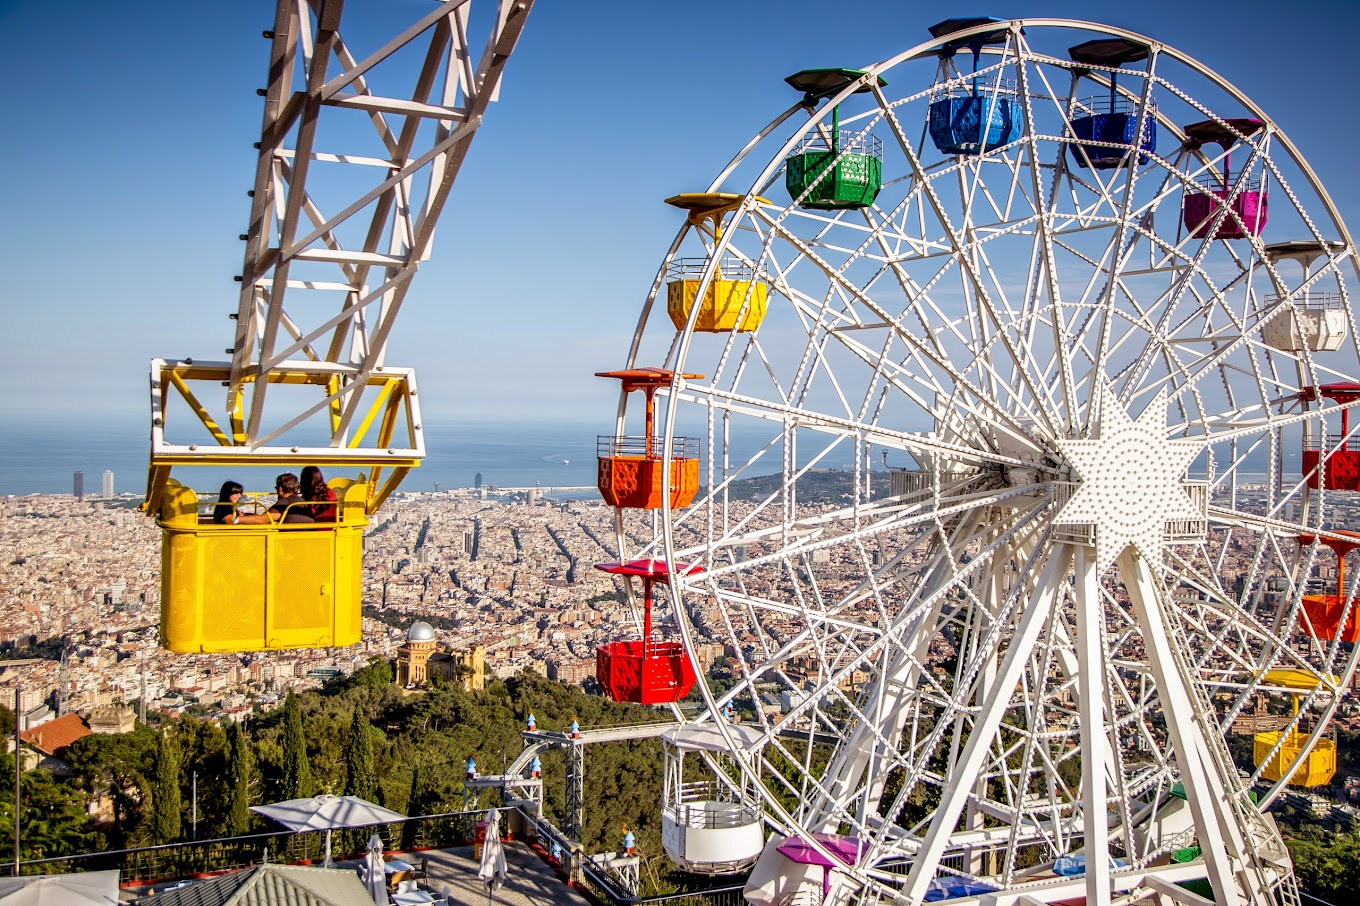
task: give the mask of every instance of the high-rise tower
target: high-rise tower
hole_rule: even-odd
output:
[[[83,483],[84,477],[82,470],[75,470],[73,478],[73,496],[78,500],[83,499],[84,488]]]
[[[112,498],[114,495],[114,474],[112,470],[105,470],[102,475],[101,497],[105,498]]]
[[[483,484],[483,473],[479,472],[475,474],[475,489],[480,489]]]

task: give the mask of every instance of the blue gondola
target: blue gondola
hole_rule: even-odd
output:
[[[1135,158],[1131,150],[1136,143],[1141,152],[1135,156],[1139,165],[1148,162],[1147,152],[1155,152],[1157,139],[1155,108],[1150,102],[1146,111],[1140,111],[1138,101],[1119,95],[1117,87],[1117,73],[1109,73],[1109,94],[1079,101],[1070,120],[1075,141],[1069,145],[1072,158],[1082,168],[1111,169],[1131,163]],[[1069,57],[1079,64],[1116,67],[1146,59],[1150,53],[1146,46],[1123,38],[1091,40],[1069,49]],[[1139,128],[1140,113],[1142,121],[1141,135]]]
[[[1023,133],[1023,121],[1013,88],[999,79],[980,80],[976,75],[982,47],[1005,43],[1009,35],[1005,27],[963,39],[945,42],[938,52],[941,62],[941,85],[929,106],[928,127],[932,141],[941,153],[953,155],[986,153],[1017,141]],[[965,47],[972,51],[974,76],[968,85],[951,84],[944,76],[944,63]],[[939,38],[983,24],[1003,21],[992,17],[949,18],[929,28],[932,36]]]

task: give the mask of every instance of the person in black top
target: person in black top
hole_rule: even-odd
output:
[[[266,513],[268,520],[287,524],[316,522],[310,507],[300,493],[300,485],[298,477],[292,473],[282,473],[276,480],[277,501]]]
[[[235,524],[239,518],[237,507],[240,498],[244,490],[240,483],[230,480],[223,483],[219,493],[218,500],[213,512],[212,522],[216,524]]]

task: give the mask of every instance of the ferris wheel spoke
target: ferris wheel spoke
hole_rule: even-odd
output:
[[[1119,568],[1124,577],[1150,656],[1149,662],[1158,690],[1158,698],[1164,711],[1191,809],[1195,814],[1196,826],[1206,847],[1205,858],[1216,898],[1228,902],[1237,902],[1237,886],[1229,859],[1246,857],[1245,836],[1234,813],[1223,811],[1228,799],[1209,751],[1216,735],[1209,732],[1184,668],[1174,653],[1161,600],[1161,592],[1148,573],[1145,564],[1130,551],[1120,555]],[[1254,891],[1258,898],[1264,898],[1265,891]]]
[[[980,274],[972,264],[967,253],[967,245],[960,232],[953,227],[950,218],[938,196],[928,182],[918,157],[908,141],[880,88],[876,85],[871,88],[878,103],[885,112],[885,119],[908,163],[922,185],[925,200],[929,203],[932,213],[947,237],[961,275],[966,277],[968,286],[978,299],[983,314],[994,325],[1000,326],[1001,321],[998,314],[993,308]],[[1033,400],[1042,398],[1030,381],[1030,376],[1021,372],[1020,378]],[[1021,361],[1014,349],[1004,340],[1013,362],[1018,365]],[[1054,426],[1045,422],[1045,427],[1051,431]]]
[[[780,223],[769,221],[772,231],[798,249],[802,257],[814,263],[822,272],[835,289],[870,311],[878,323],[893,331],[899,339],[917,354],[947,375],[953,385],[964,388],[981,401],[990,398],[990,394],[974,386],[960,369],[943,358],[937,357],[929,346],[900,326],[900,321],[826,262],[811,246],[789,233],[782,231]],[[838,325],[827,325],[827,330],[848,348],[854,349],[868,361],[877,361],[876,353],[868,352],[850,339],[844,329],[837,329]],[[1009,424],[1014,419],[1005,409],[999,408],[994,416]],[[800,306],[800,312],[815,315],[818,304]],[[1040,414],[1026,408],[1024,415],[1036,421],[1043,421]],[[1004,346],[1008,341],[998,333],[997,338]],[[973,341],[962,336],[966,343]]]
[[[766,422],[781,424],[788,420],[796,423],[799,428],[826,434],[845,436],[857,435],[866,443],[913,454],[932,455],[971,465],[1005,465],[1026,466],[1025,462],[1012,456],[950,442],[931,435],[893,430],[879,425],[861,424],[852,420],[796,407],[773,406],[758,397],[734,393],[717,388],[690,384],[675,396],[681,401],[711,403],[725,411],[752,417]]]

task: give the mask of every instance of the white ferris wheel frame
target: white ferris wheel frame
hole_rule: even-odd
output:
[[[1170,602],[1161,585],[1151,577],[1141,555],[1129,547],[1117,556],[1140,635],[1154,656],[1150,658],[1159,700],[1167,713],[1168,732],[1178,753],[1187,753],[1177,759],[1177,768],[1189,794],[1188,800],[1205,853],[1208,875],[1220,902],[1292,902],[1295,896],[1288,858],[1272,825],[1262,820],[1258,811],[1246,804],[1246,796],[1230,763],[1225,763],[1217,745],[1206,739],[1204,729],[1214,708],[1188,677],[1199,668],[1187,664],[1166,628],[1171,619],[1163,612]],[[1057,577],[1071,570],[1077,578],[1077,644],[1073,645],[1075,661],[1068,670],[1077,688],[1081,726],[1106,726],[1106,716],[1096,691],[1108,654],[1101,646],[1098,633],[1089,631],[1094,620],[1091,601],[1110,606],[1098,588],[1102,564],[1096,563],[1090,548],[1078,537],[1068,537],[1056,544],[1060,554],[1049,558],[1047,578],[1032,579],[1035,596],[1016,626],[1008,657],[996,667],[998,674],[988,686],[998,693],[981,705],[981,720],[972,726],[982,745],[968,745],[955,763],[961,777],[977,776],[992,734],[1005,711],[1009,690],[1015,688],[1026,667],[1025,657],[1015,654],[1029,651],[1055,606],[1054,589]],[[662,487],[670,487],[671,452],[677,432],[677,418],[683,403],[717,406],[722,411],[793,424],[835,437],[855,437],[867,449],[870,442],[926,457],[947,457],[952,462],[982,461],[976,450],[939,436],[897,431],[766,398],[754,398],[689,381],[681,376],[694,365],[688,358],[698,312],[696,305],[685,328],[677,333],[666,358],[675,373],[661,425],[665,435],[660,446],[664,454]],[[1339,275],[1344,270],[1355,277],[1357,259],[1355,246],[1336,207],[1296,147],[1268,116],[1230,83],[1189,56],[1134,32],[1087,22],[1059,19],[1029,19],[981,25],[947,35],[950,41],[965,43],[966,39],[1001,30],[1008,31],[1008,41],[1002,50],[984,49],[992,57],[1020,54],[1021,29],[1062,28],[1127,39],[1149,47],[1147,69],[1139,73],[1144,96],[1132,95],[1142,116],[1150,116],[1146,93],[1154,86],[1153,69],[1161,57],[1176,62],[1203,78],[1263,123],[1272,148],[1297,169],[1311,188],[1335,232],[1324,236],[1301,211],[1316,240],[1325,243],[1339,237],[1338,247],[1327,254],[1328,270]],[[943,42],[937,38],[866,69],[837,93],[827,98],[820,111],[809,111],[809,122],[772,153],[762,144],[802,108],[801,104],[793,105],[743,147],[709,186],[710,193],[719,191],[751,154],[769,154],[769,164],[754,178],[729,223],[759,222],[774,232],[779,213],[795,206],[768,203],[757,194],[777,176],[785,161],[809,131],[825,127],[829,111],[865,88],[871,93],[883,121],[890,123],[899,146],[914,168],[913,177],[929,185],[929,175],[912,154],[913,145],[889,112],[894,108],[876,79],[903,62],[935,56]],[[988,902],[1045,902],[1085,893],[1089,903],[1109,903],[1112,890],[1141,890],[1144,895],[1162,895],[1184,902],[1194,902],[1193,895],[1174,885],[1174,881],[1192,876],[1175,868],[1112,868],[1105,859],[1088,860],[1086,875],[1066,882],[1022,885],[1000,897],[989,895]],[[889,876],[864,864],[846,868],[861,894],[896,897],[903,902],[919,903],[952,834],[952,828],[974,788],[962,782],[944,790],[940,806],[950,817],[935,822],[925,837],[899,851],[912,857],[905,883],[891,882]],[[1111,796],[1122,797],[1118,777],[1107,777],[1107,770],[1090,767],[1108,764],[1111,755],[1108,737],[1103,733],[1081,733],[1083,813],[1099,812]],[[1287,518],[1285,513],[1252,516],[1210,501],[1207,489],[1201,504],[1205,523],[1236,524],[1255,532],[1315,531],[1325,539],[1329,532]],[[689,651],[694,652],[700,636],[687,606],[687,591],[697,591],[721,578],[725,570],[710,561],[705,572],[684,576],[675,573],[669,589],[676,626]],[[672,564],[697,557],[696,546],[677,541],[677,527],[702,506],[697,502],[692,510],[673,510],[665,498],[654,527],[657,538],[646,549],[663,555]],[[672,242],[647,296],[627,359],[628,368],[643,365],[644,334],[667,277],[667,268],[692,232],[687,224]],[[862,520],[856,510],[851,527],[844,525],[851,517],[839,513],[842,522],[834,539],[818,538],[816,519],[798,524],[807,530],[807,537],[794,545],[804,555],[819,547],[871,538],[883,529],[871,519]],[[708,257],[696,295],[702,299],[705,291],[720,275],[722,258],[734,253],[738,230],[730,228],[705,240]],[[1330,694],[1334,701],[1347,686],[1357,666],[1356,651],[1338,659],[1335,649],[1327,665],[1342,667],[1332,684],[1307,696],[1304,706],[1315,705]],[[951,514],[1023,497],[1032,487],[1013,488],[959,498],[960,505]],[[787,833],[816,828],[794,818],[772,795],[765,795],[763,803],[772,826]],[[1261,238],[1252,236],[1249,254],[1262,259],[1262,265],[1279,293],[1307,291],[1312,279],[1291,290],[1265,257]],[[1094,431],[1096,407],[1088,385],[1086,411],[1066,410],[1068,432]],[[892,634],[883,634],[881,641],[909,651],[921,650],[930,638],[912,634],[912,627],[898,625]],[[756,676],[748,676],[745,685],[721,697],[713,695],[704,683],[700,684],[706,710],[701,720],[713,719],[737,692],[755,684]],[[1202,438],[1204,445],[1263,430],[1260,424],[1243,423],[1216,425],[1220,433]],[[993,418],[1002,408],[976,405],[972,396],[951,401],[964,408],[966,417]],[[1109,829],[1091,821],[1085,845],[1098,852],[1107,850]],[[753,749],[728,737],[733,755],[756,775],[760,770],[753,762]],[[794,484],[810,467],[797,465],[785,451],[785,483]],[[1271,427],[1303,423],[1319,416],[1317,411],[1305,411],[1299,416],[1268,419]],[[1305,350],[1299,371],[1306,370],[1315,385],[1328,370],[1317,366]],[[1037,133],[1029,121],[1021,145],[1027,145],[1033,161],[1039,161]],[[1156,124],[1178,142],[1186,137],[1159,109]],[[866,294],[854,299],[882,318],[890,332],[893,327],[893,313],[875,308]],[[972,227],[966,222],[951,230],[955,253],[962,262],[963,235]],[[810,698],[823,694],[845,678],[843,674],[822,679]],[[619,516],[620,556],[630,555],[624,515]],[[620,397],[615,430],[622,433],[628,401],[625,394]],[[1072,62],[1032,54],[1035,65],[1051,63],[1073,70]],[[1346,320],[1352,344],[1357,333],[1354,315],[1346,305]],[[862,467],[867,471],[868,454],[856,455],[855,468],[857,487]],[[1319,720],[1308,741],[1311,746],[1321,737],[1325,723]],[[740,540],[760,540],[770,538],[777,530],[768,529]],[[911,626],[933,628],[935,616],[915,620]],[[979,294],[985,294],[985,282],[978,274],[971,275]],[[1234,715],[1247,702],[1246,689],[1231,709]],[[1288,775],[1270,791],[1266,803],[1281,792]],[[1069,367],[1060,374],[1071,394],[1073,385]],[[881,744],[886,742],[884,733],[872,727],[867,731]],[[1013,422],[1001,429],[1003,433],[1022,432],[1022,426]],[[937,468],[934,477],[937,488],[943,488],[947,479]],[[827,817],[844,820],[845,814],[835,814],[835,805],[828,805]],[[984,458],[994,463],[1008,459],[995,451]],[[1083,74],[1101,81],[1101,66]],[[799,603],[790,601],[783,609],[797,615]],[[728,575],[748,566],[734,563],[725,568]],[[780,609],[780,602],[766,600],[762,603],[772,611]],[[769,729],[762,742],[773,742],[778,730]],[[838,520],[834,512],[823,520],[822,529]],[[779,651],[769,657],[765,664],[779,664]],[[745,264],[758,268],[769,263],[747,259]],[[1097,358],[1091,373],[1100,373],[1103,359]],[[1317,545],[1305,558],[1310,569]],[[709,449],[716,440],[710,421]],[[716,723],[725,736],[731,737],[720,719]],[[974,525],[970,531],[985,533],[985,526]],[[1129,88],[1120,86],[1120,94],[1130,98]],[[1349,404],[1326,409],[1332,415]],[[828,223],[839,220],[835,213],[826,215]],[[1269,634],[1269,627],[1256,627],[1253,631]],[[828,782],[835,782],[834,770],[828,770]],[[819,829],[836,829],[834,820]],[[856,290],[845,280],[847,294]],[[1035,191],[1036,206],[1044,195]],[[769,562],[778,559],[778,553],[767,556]],[[802,616],[808,618],[807,606],[802,605]],[[869,715],[862,714],[862,730]],[[1012,459],[1011,465],[1022,466],[1022,462]],[[1201,154],[1201,162],[1208,166],[1208,159]],[[811,258],[811,247],[802,249]],[[1259,164],[1259,150],[1252,160]],[[1165,170],[1175,170],[1163,161]],[[860,773],[870,765],[860,764]]]

